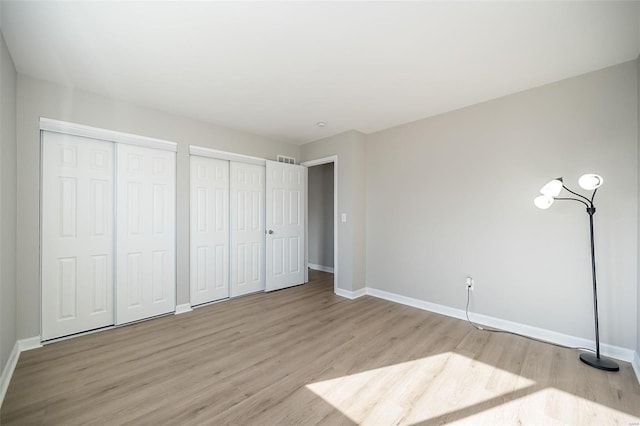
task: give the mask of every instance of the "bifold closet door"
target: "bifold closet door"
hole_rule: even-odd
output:
[[[232,297],[265,290],[264,267],[264,248],[265,232],[264,221],[265,167],[242,163],[230,162],[230,236],[231,258],[230,270],[231,290]]]
[[[176,275],[175,270],[175,248],[176,204],[175,200],[176,160],[177,153],[132,145],[118,144],[116,148],[116,190],[117,220],[116,257],[117,261],[116,294],[116,324],[122,324],[171,312],[175,310]]]
[[[190,279],[191,305],[197,305],[229,297],[229,161],[191,155],[190,160],[191,193],[190,210]]]
[[[41,227],[42,340],[47,340],[114,324],[113,303],[113,208],[114,143],[51,132],[42,132],[42,196]]]

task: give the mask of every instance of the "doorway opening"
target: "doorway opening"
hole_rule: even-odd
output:
[[[333,289],[335,294],[339,280],[338,255],[338,211],[337,207],[338,193],[337,156],[331,156],[301,163],[308,168],[307,190],[306,253],[307,267],[313,271],[320,271],[317,273],[311,272],[314,277],[329,273],[333,273]]]

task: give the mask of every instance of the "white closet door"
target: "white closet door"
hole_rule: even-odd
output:
[[[116,323],[121,324],[175,311],[176,276],[175,271],[175,214],[176,208],[175,197],[176,153],[130,145],[118,144],[116,151],[117,236]]]
[[[231,296],[233,297],[265,290],[264,267],[264,242],[265,234],[264,219],[265,167],[235,162],[231,162],[230,167],[230,223],[231,233],[230,237],[231,257],[230,277],[231,281]]]
[[[113,307],[113,194],[114,148],[113,143],[50,132],[42,132],[42,250],[41,254],[42,298],[42,339],[46,340],[114,324]]]
[[[304,203],[307,184],[307,168],[302,166],[266,161],[266,168],[266,290],[271,291],[304,283],[305,278],[304,245],[305,228],[304,221]]]
[[[191,305],[197,305],[229,297],[229,161],[196,156],[191,156],[190,163],[191,182],[190,221],[190,273]]]

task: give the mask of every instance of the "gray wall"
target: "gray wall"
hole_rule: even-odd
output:
[[[313,264],[332,268],[334,264],[334,167],[333,163],[328,163],[308,168],[308,175],[308,236],[309,262]]]
[[[533,200],[544,182],[563,175],[568,186],[578,189],[577,178],[588,171],[600,174],[606,179],[596,198],[595,232],[598,267],[601,341],[626,348],[635,348],[638,299],[638,138],[638,64],[634,61],[369,135],[366,148],[367,204],[366,276],[367,286],[464,310],[466,298],[464,283],[467,274],[476,278],[472,309],[479,313],[593,340],[593,321],[588,224],[588,216],[580,203],[559,201],[544,212],[534,207]]]
[[[301,154],[303,161],[313,160],[337,154],[338,180],[338,214],[347,213],[347,222],[338,222],[338,254],[339,258],[337,283],[338,287],[345,290],[354,291],[365,287],[365,184],[364,160],[366,135],[356,131],[350,131],[303,145]]]
[[[3,230],[17,229],[4,223],[15,221],[15,209],[5,214],[5,206],[17,204],[18,262],[18,337],[27,338],[39,334],[38,220],[39,156],[38,118],[42,116],[179,142],[178,163],[178,303],[189,302],[188,231],[188,144],[192,144],[268,158],[280,153],[305,161],[332,155],[338,155],[338,212],[349,215],[346,223],[339,222],[340,289],[355,290],[368,286],[453,307],[464,308],[464,276],[473,275],[476,281],[472,308],[480,313],[592,339],[592,322],[587,225],[587,216],[579,205],[558,203],[545,212],[533,208],[532,200],[544,182],[561,174],[576,188],[576,179],[589,170],[603,175],[606,181],[597,198],[596,237],[603,342],[640,350],[638,243],[638,125],[640,64],[636,61],[369,135],[351,131],[298,147],[145,108],[18,75],[17,121],[18,198],[11,182],[12,146],[12,96],[15,92],[15,71],[3,43],[2,52],[2,152],[1,196]],[[15,340],[15,316],[11,312],[15,284],[11,283],[12,261],[5,254],[15,235],[2,233],[0,328],[0,351],[3,363]]]
[[[18,74],[17,116],[18,160],[18,195],[17,205],[20,212],[17,225],[18,239],[18,338],[27,338],[39,335],[40,308],[39,301],[39,134],[38,126],[39,116],[152,137],[178,142],[177,174],[177,304],[189,303],[189,144],[196,145],[271,159],[275,159],[278,153],[300,158],[300,148],[294,145],[228,129],[107,98],[87,92],[72,89]]]
[[[11,57],[1,34],[0,35],[0,372],[3,370],[16,341],[16,184],[16,71]]]
[[[639,248],[638,257],[638,268],[637,311],[637,317],[636,328],[637,332],[636,345],[636,353],[637,357],[640,357],[640,191],[638,195],[639,208],[638,206],[639,234],[639,240],[638,244]],[[637,69],[638,101],[638,109],[637,124],[636,128],[638,140],[638,150],[640,155],[640,55],[637,60]],[[638,166],[640,171],[640,156],[638,158]],[[640,180],[639,182],[639,192],[640,190]],[[639,174],[639,180],[640,178],[640,172]]]

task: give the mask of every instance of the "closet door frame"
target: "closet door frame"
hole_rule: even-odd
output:
[[[39,124],[40,136],[39,195],[39,238],[40,242],[39,259],[40,305],[39,313],[40,319],[40,338],[42,342],[43,302],[42,296],[43,292],[42,270],[43,254],[42,250],[43,234],[43,132],[51,132],[94,139],[114,144],[114,151],[113,161],[115,161],[116,144],[124,144],[150,148],[166,151],[177,152],[178,145],[176,142],[121,132],[48,118],[40,117]],[[116,214],[117,205],[115,189],[116,171],[114,166],[113,175],[114,190],[113,197],[113,212],[114,234],[113,253],[114,259],[112,269],[114,279],[113,286],[113,325],[116,320],[116,311],[117,289],[116,276],[117,270],[116,253],[117,249],[115,235],[117,231]],[[174,270],[177,271],[177,204],[173,206],[176,219],[174,226]],[[174,299],[177,300],[177,276],[174,271]],[[66,335],[49,341],[68,338]],[[177,174],[174,180],[177,187]],[[107,326],[102,329],[108,329],[114,326]]]
[[[189,155],[192,155],[222,160],[225,160],[255,165],[266,166],[266,161],[268,160],[262,158],[218,150],[198,146],[190,145],[189,148]]]

